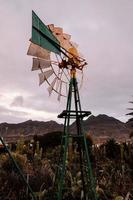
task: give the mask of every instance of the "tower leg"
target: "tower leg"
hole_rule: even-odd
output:
[[[59,159],[61,159],[60,162],[61,163],[60,167],[58,171],[59,178],[58,189],[58,200],[62,200],[62,195],[64,187],[64,180],[66,169],[67,154],[68,150],[69,138],[69,131],[70,119],[69,115],[68,118],[66,115],[64,125],[64,133],[62,137],[61,152],[62,158]],[[72,81],[70,81],[68,97],[67,101],[67,105],[66,110],[70,111],[71,110],[71,106],[72,92]]]

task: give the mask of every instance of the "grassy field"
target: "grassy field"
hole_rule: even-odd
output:
[[[117,144],[117,142],[113,139],[109,139],[105,144],[98,147],[92,144],[92,141],[88,143],[90,157],[93,170],[93,174],[95,178],[96,182],[96,190],[99,200],[128,200],[133,199],[133,145],[130,143]],[[56,199],[55,194],[55,186],[54,182],[59,161],[60,145],[52,144],[43,148],[40,148],[39,142],[32,141],[32,146],[30,142],[25,142],[21,137],[15,148],[13,144],[9,144],[9,148],[11,151],[13,157],[19,166],[30,185],[35,194],[39,200],[45,200]],[[6,152],[2,152],[1,148],[0,161],[0,199],[5,200],[21,200],[32,199],[26,187],[14,165]],[[78,153],[75,147],[71,150],[71,162],[69,158],[66,163],[67,167],[67,171],[65,179],[68,189],[64,193],[63,200],[78,200],[82,199],[82,189],[80,172],[79,168]],[[77,170],[75,173],[75,167]]]

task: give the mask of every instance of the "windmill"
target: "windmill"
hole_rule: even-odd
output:
[[[78,45],[71,41],[71,35],[64,33],[62,28],[54,26],[53,24],[45,25],[39,18],[32,10],[32,37],[30,40],[30,45],[27,54],[33,56],[32,71],[39,70],[39,85],[44,84],[42,83],[47,82],[49,95],[53,92],[57,93],[59,102],[62,97],[67,97],[67,102],[66,109],[57,117],[64,118],[64,131],[62,137],[61,146],[58,165],[55,182],[55,185],[57,197],[56,199],[60,200],[64,199],[65,190],[70,192],[72,185],[72,180],[70,184],[70,188],[65,184],[66,180],[67,169],[71,169],[73,167],[70,153],[71,139],[74,138],[76,139],[77,150],[76,155],[78,159],[77,169],[75,169],[75,174],[80,171],[80,181],[81,179],[80,190],[82,199],[87,200],[97,200],[97,195],[95,189],[95,182],[92,171],[89,155],[87,144],[86,136],[83,130],[82,122],[84,117],[90,116],[91,112],[87,111],[82,111],[81,106],[79,94],[78,83],[79,81],[82,85],[83,75],[83,70],[85,65],[87,64],[84,58],[83,59],[78,50]],[[74,134],[71,133],[70,128],[70,121],[75,118],[76,130]]]

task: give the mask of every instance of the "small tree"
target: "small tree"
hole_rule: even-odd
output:
[[[120,148],[118,144],[117,143],[113,137],[112,139],[110,139],[106,142],[105,146],[106,150],[106,156],[111,159],[118,159],[120,156]]]

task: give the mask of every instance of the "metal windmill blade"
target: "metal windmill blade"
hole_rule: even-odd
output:
[[[38,58],[33,58],[32,71],[38,70],[41,69],[49,68],[51,65],[51,61],[50,60],[46,60]]]
[[[54,27],[54,25],[50,25],[50,29],[60,42],[61,46],[62,47],[64,48],[69,56],[69,58],[72,58],[75,63],[78,64],[78,68],[77,66],[79,72],[78,74],[80,78],[79,77],[80,83],[80,88],[82,87],[83,83],[83,70],[82,70],[85,65],[87,64],[83,58],[81,59],[80,53],[79,53],[77,49],[78,45],[75,43],[71,41],[70,42],[71,36],[67,34],[62,32],[62,28],[58,27]],[[66,73],[68,73],[67,71]],[[69,75],[70,77],[70,74]]]
[[[51,95],[57,80],[57,77],[55,77],[51,84],[48,88],[49,96]]]
[[[45,49],[31,42],[29,47],[28,50],[27,55],[33,56],[36,57],[48,60],[50,60],[50,51],[48,51]]]
[[[70,42],[71,36],[71,35],[64,33],[62,28],[58,27],[56,27],[52,24],[50,25],[48,25],[48,27],[56,37],[59,41],[62,48],[66,50],[67,53],[70,58],[74,58],[77,63],[78,60],[78,63],[82,61],[84,61],[86,60],[80,57],[82,57],[78,51],[78,49],[77,51],[78,46],[75,42],[71,41]]]
[[[61,80],[60,84],[58,97],[58,101],[62,100],[61,99],[61,94],[62,86],[62,82]]]
[[[39,84],[40,86],[43,82],[44,84],[44,81],[48,80],[49,77],[53,74],[53,70],[51,68],[50,70],[43,72],[39,73]]]

